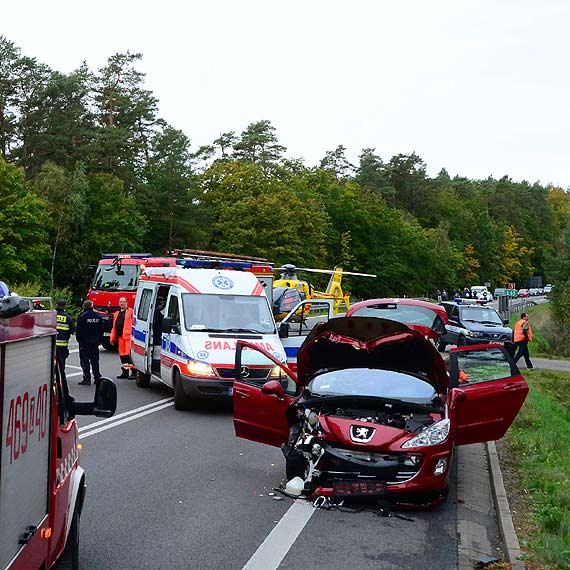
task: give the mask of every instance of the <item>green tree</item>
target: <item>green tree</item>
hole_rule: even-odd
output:
[[[22,169],[8,163],[0,157],[0,274],[3,280],[10,282],[44,279],[47,277],[46,265],[49,258],[49,248],[45,229],[47,220],[46,206],[44,201],[28,189]]]
[[[241,134],[239,141],[234,144],[235,158],[237,159],[259,164],[266,175],[276,170],[283,158],[286,148],[278,143],[275,129],[268,120],[262,120],[251,124]],[[216,140],[223,152],[230,142],[232,133],[226,133],[226,135],[230,135],[229,140]],[[225,143],[226,146],[221,146]]]

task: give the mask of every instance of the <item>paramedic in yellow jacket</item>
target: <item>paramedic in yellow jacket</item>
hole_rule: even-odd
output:
[[[113,325],[111,333],[110,341],[112,345],[117,345],[121,363],[121,374],[116,378],[129,378],[129,370],[132,378],[136,375],[136,371],[132,362],[130,354],[131,344],[131,333],[134,317],[133,309],[128,307],[126,298],[122,296],[119,300],[120,310],[115,312],[113,316]]]
[[[516,352],[514,358],[515,364],[521,357],[524,357],[526,365],[528,369],[533,369],[533,365],[530,359],[528,343],[532,341],[532,329],[530,324],[528,321],[528,316],[526,313],[522,313],[519,321],[515,324],[513,337],[513,341],[516,348]]]

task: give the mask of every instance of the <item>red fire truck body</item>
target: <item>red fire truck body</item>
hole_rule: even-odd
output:
[[[110,344],[110,336],[113,320],[113,314],[119,310],[119,298],[126,297],[129,307],[133,307],[140,275],[146,266],[151,267],[170,267],[175,266],[176,259],[172,257],[154,257],[150,254],[113,254],[104,254],[99,262],[93,281],[89,290],[87,298],[93,302],[95,311],[101,314],[105,321],[105,334],[102,345],[108,350],[112,348]]]
[[[79,537],[79,520],[85,494],[85,474],[78,461],[78,433],[75,414],[93,414],[108,417],[113,414],[116,406],[116,387],[112,381],[105,378],[97,385],[94,404],[78,404],[70,397],[64,372],[59,375],[55,361],[56,312],[52,310],[37,310],[29,300],[5,296],[0,302],[0,411],[1,415],[0,478],[0,570],[29,570],[50,569],[59,558],[74,569],[78,567]],[[51,304],[51,299],[42,299],[42,303]]]

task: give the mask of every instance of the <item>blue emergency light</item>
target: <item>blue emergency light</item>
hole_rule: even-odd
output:
[[[222,269],[229,269],[238,270],[251,269],[253,265],[252,263],[244,262],[217,260],[193,259],[176,259],[176,265],[186,268]]]

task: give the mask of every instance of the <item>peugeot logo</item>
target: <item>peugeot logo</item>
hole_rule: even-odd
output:
[[[361,443],[368,443],[372,438],[375,432],[375,428],[368,427],[357,425],[350,425],[350,434],[351,438],[354,442]]]
[[[250,372],[248,367],[246,366],[242,366],[240,370],[240,374],[242,378],[246,378],[249,377]]]

